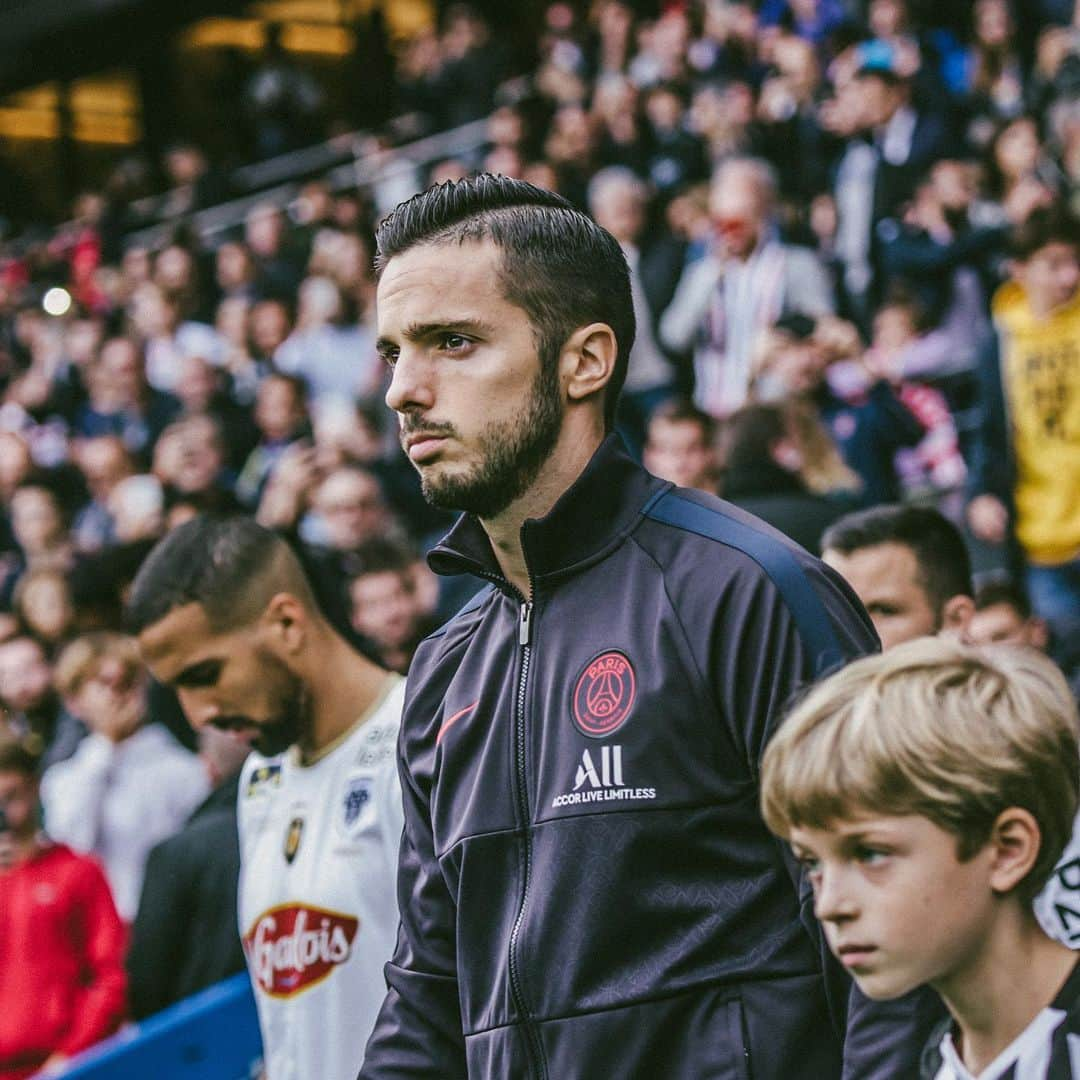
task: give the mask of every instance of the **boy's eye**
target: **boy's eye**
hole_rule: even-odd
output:
[[[889,853],[879,848],[871,847],[864,845],[859,845],[855,850],[854,854],[856,859],[860,862],[867,865],[875,865],[881,862]]]
[[[820,860],[810,854],[804,853],[800,853],[796,856],[800,865],[813,882],[815,875],[819,874],[820,868]]]
[[[440,343],[442,348],[452,351],[456,351],[465,348],[471,343],[469,339],[460,334],[454,333],[448,333],[441,336]]]

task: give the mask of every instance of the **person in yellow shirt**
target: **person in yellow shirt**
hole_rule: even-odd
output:
[[[1080,609],[1080,256],[1080,223],[1056,207],[1036,210],[1012,237],[1013,275],[995,294],[992,311],[995,333],[981,357],[979,373],[983,410],[970,472],[968,521],[976,537],[998,544],[1012,536],[1024,558],[1025,581],[1035,613],[1053,624],[1071,620]]]

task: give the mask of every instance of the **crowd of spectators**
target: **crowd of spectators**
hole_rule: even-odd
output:
[[[457,6],[397,56],[397,106],[422,133],[487,115],[487,140],[472,153],[382,173],[394,180],[341,191],[317,177],[287,206],[259,202],[233,232],[203,243],[187,222],[215,193],[214,163],[192,146],[170,150],[172,236],[156,250],[128,241],[122,183],[80,196],[72,220],[35,246],[0,251],[0,699],[4,740],[35,755],[45,827],[53,840],[99,858],[116,911],[94,891],[95,910],[130,926],[128,1015],[143,1016],[241,966],[233,921],[236,848],[207,838],[232,834],[237,762],[224,746],[196,742],[172,698],[149,682],[121,622],[125,591],[151,545],[192,514],[244,512],[287,536],[301,555],[329,617],[385,665],[405,672],[415,643],[468,597],[469,582],[435,579],[421,557],[449,520],[425,504],[382,397],[388,377],[374,352],[372,235],[375,219],[409,191],[482,170],[512,175],[560,192],[618,238],[630,265],[638,330],[618,423],[627,443],[658,475],[731,498],[816,552],[837,518],[887,502],[937,506],[961,528],[976,559],[975,615],[986,638],[1069,643],[1080,608],[1080,231],[1073,218],[1080,176],[1080,14],[1071,1],[713,0],[660,5],[549,3],[533,69],[505,84],[506,56],[479,15]],[[59,1048],[0,1043],[0,1077],[28,1076]],[[196,947],[189,925],[217,908],[215,946]],[[24,774],[25,757],[0,751],[0,782]],[[113,1030],[119,1016],[112,996],[97,1027],[82,1043]],[[41,300],[59,286],[73,301],[59,316]],[[0,870],[0,912],[16,882]],[[265,136],[294,146],[298,119],[289,130]]]

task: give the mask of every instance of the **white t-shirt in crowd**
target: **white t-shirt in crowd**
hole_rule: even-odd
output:
[[[302,764],[296,747],[271,759],[253,752],[244,765],[238,795],[238,820],[242,862],[239,895],[239,924],[256,998],[267,1076],[273,1080],[355,1080],[386,989],[383,970],[394,949],[397,934],[396,869],[404,816],[395,753],[404,693],[404,680],[391,675],[380,698],[349,732],[311,764]]]

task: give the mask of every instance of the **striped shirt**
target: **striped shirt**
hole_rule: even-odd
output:
[[[954,1042],[954,1023],[951,1018],[943,1022],[932,1035],[924,1052],[920,1070],[922,1080],[1080,1080],[1080,964],[1077,964],[1050,1005],[1040,1011],[1024,1031],[976,1076],[967,1069]]]

